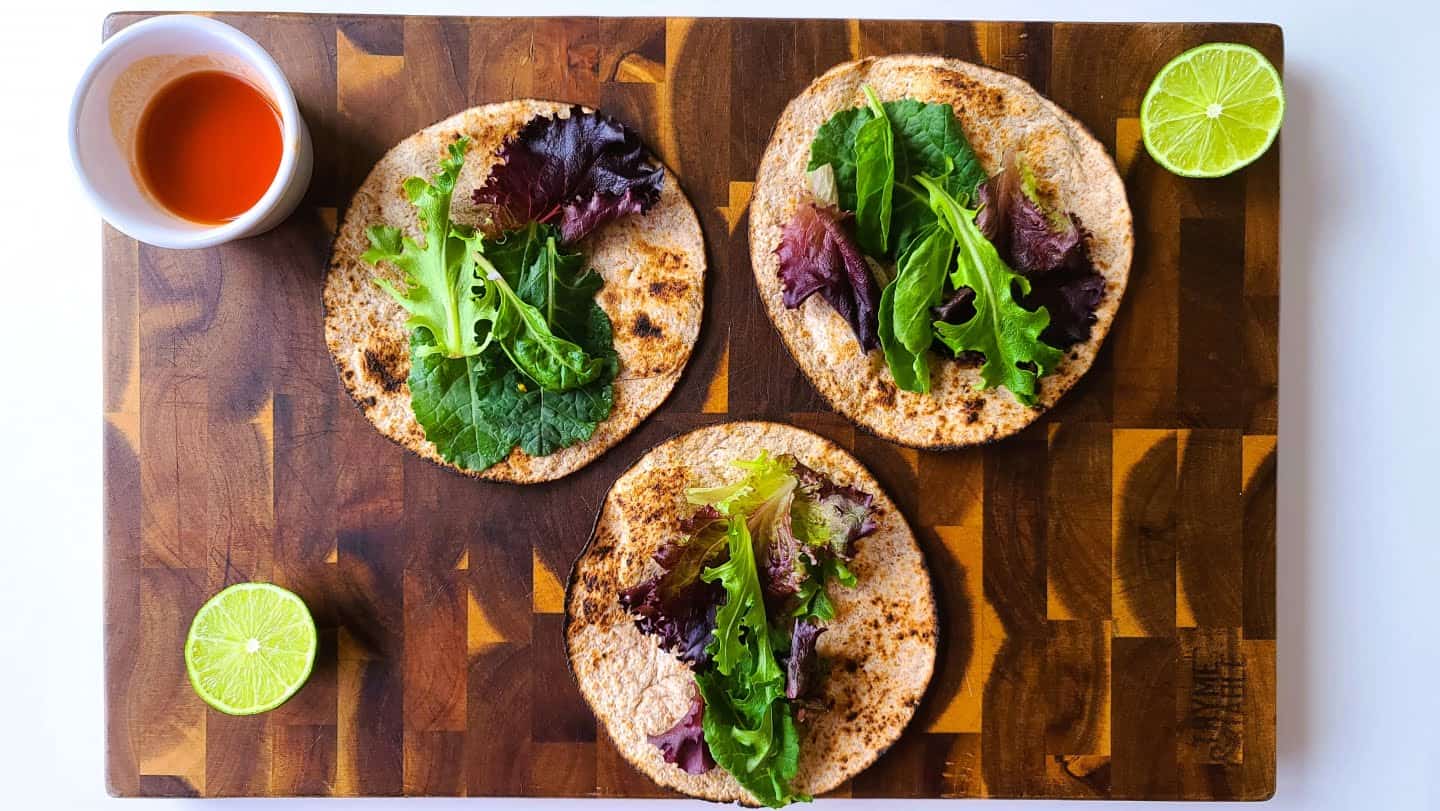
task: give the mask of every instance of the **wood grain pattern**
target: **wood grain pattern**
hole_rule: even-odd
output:
[[[1152,74],[1180,49],[1209,40],[1249,42],[1280,62],[1281,32],[1272,26],[662,19],[498,19],[219,14],[266,45],[289,77],[315,138],[316,174],[303,207],[275,232],[207,252],[172,252],[141,246],[107,228],[104,239],[107,787],[119,796],[332,795],[666,796],[624,763],[583,705],[566,671],[560,637],[562,585],[609,482],[650,446],[679,431],[729,418],[780,418],[825,434],[855,452],[885,485],[917,529],[934,572],[945,632],[934,683],[904,739],[836,796],[976,796],[1261,799],[1273,792],[1275,765],[1275,538],[1279,149],[1228,180],[1188,182],[1158,169],[1139,144],[1138,103]],[[1111,337],[1087,378],[1034,428],[994,446],[944,454],[920,453],[870,437],[827,411],[780,345],[753,291],[745,232],[754,168],[782,106],[826,67],[865,55],[920,51],[966,57],[1022,76],[1077,116],[1117,156],[1135,212],[1137,252],[1131,285]],[[685,379],[658,413],[597,463],[558,483],[521,488],[474,483],[410,456],[380,437],[347,401],[322,342],[319,288],[337,214],[382,151],[407,134],[468,105],[530,95],[598,105],[631,124],[676,172],[699,213],[709,252],[707,317]],[[185,684],[179,645],[198,604],[226,583],[269,578],[306,598],[320,625],[320,655],[311,681],[291,703],[261,718],[233,719],[207,710]],[[107,35],[145,16],[121,13],[107,21]]]

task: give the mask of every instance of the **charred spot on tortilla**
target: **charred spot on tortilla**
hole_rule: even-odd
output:
[[[611,119],[559,102],[518,100],[471,108],[404,139],[377,162],[346,208],[336,233],[323,291],[326,341],[343,385],[377,430],[409,451],[475,478],[525,483],[555,480],[588,464],[634,430],[672,392],[694,348],[702,314],[706,258],[698,218],[675,178],[646,152],[636,136]],[[646,384],[588,401],[589,416],[559,442],[527,438],[502,457],[493,451],[473,453],[451,438],[428,435],[412,405],[411,342],[410,315],[377,282],[403,292],[410,281],[389,260],[364,261],[374,247],[368,229],[377,224],[395,228],[395,234],[428,246],[420,213],[405,190],[407,177],[433,183],[460,150],[464,157],[453,177],[449,215],[461,233],[487,234],[497,209],[525,204],[530,181],[516,178],[518,169],[536,167],[536,150],[515,145],[524,128],[554,129],[579,113],[587,132],[624,148],[588,148],[585,165],[629,174],[631,184],[643,184],[638,204],[606,197],[599,213],[566,201],[564,225],[584,237],[573,244],[558,240],[557,256],[581,255],[572,273],[603,315],[564,326],[590,361],[547,379],[552,390],[571,387],[571,380],[644,378]],[[441,360],[417,371],[440,392],[447,363],[458,364],[475,349],[461,328]],[[517,378],[502,387],[518,408],[537,407],[544,384],[517,368]],[[546,186],[547,194],[596,193],[594,173],[570,172],[562,185]],[[501,171],[508,172],[505,184],[494,184],[495,203],[477,204],[473,195]],[[628,327],[641,311],[661,335],[638,335]],[[482,259],[500,261],[487,240],[478,251]],[[531,303],[539,287],[516,291],[520,301]],[[511,362],[502,355],[486,357],[489,364]],[[558,212],[555,221],[537,227],[562,229]],[[545,245],[542,229],[534,244]]]
[[[814,656],[784,665],[794,649],[770,632],[763,649],[774,651],[784,681],[792,670],[800,674],[790,714],[798,732],[799,759],[787,784],[793,798],[824,793],[854,776],[894,743],[911,718],[933,672],[937,645],[935,601],[924,559],[903,517],[872,475],[846,451],[814,433],[775,423],[743,422],[704,427],[656,446],[619,477],[603,500],[591,539],[572,569],[566,596],[565,641],[568,661],[581,692],[623,758],[658,783],[696,797],[745,803],[785,801],[788,795],[751,791],[721,756],[719,767],[702,771],[695,749],[697,678],[704,680],[702,705],[713,699],[717,663],[687,665],[666,642],[688,639],[689,651],[706,636],[671,636],[667,625],[648,629],[624,605],[661,607],[655,588],[665,589],[664,572],[705,570],[705,561],[682,564],[673,555],[699,540],[721,544],[727,549],[708,568],[739,566],[728,554],[740,526],[756,552],[752,571],[764,590],[781,575],[776,565],[791,565],[772,542],[784,536],[768,516],[785,515],[791,528],[823,526],[794,518],[813,513],[766,510],[788,495],[790,470],[806,489],[795,505],[833,497],[868,513],[871,524],[852,542],[848,566],[855,578],[853,588],[830,583],[827,593],[835,614],[814,637]],[[763,611],[770,629],[787,628],[780,607]],[[740,586],[726,578],[711,584],[727,596]],[[841,523],[824,523],[833,537]],[[708,622],[703,609],[691,621]],[[720,656],[713,630],[711,652]]]
[[[1133,225],[1123,183],[1106,149],[1080,124],[1019,78],[958,60],[904,55],[862,59],[830,69],[790,102],[776,125],[757,172],[748,216],[752,266],[764,307],[797,364],[831,407],[878,436],[916,447],[942,449],[982,443],[1014,434],[1054,405],[1091,366],[1122,300],[1133,255]],[[1028,354],[1017,355],[1013,368],[979,349],[963,312],[950,317],[946,342],[911,331],[907,350],[917,353],[915,380],[903,382],[895,364],[903,355],[886,346],[872,355],[855,345],[854,313],[811,304],[801,312],[785,299],[784,260],[773,253],[796,211],[818,190],[839,191],[843,210],[856,205],[856,162],[843,163],[849,177],[837,177],[830,188],[816,184],[812,173],[833,164],[826,154],[857,156],[854,152],[811,153],[823,130],[839,119],[859,125],[876,120],[875,110],[885,108],[896,150],[920,129],[902,118],[923,113],[926,123],[940,126],[934,108],[949,104],[954,123],[980,171],[977,191],[1010,193],[1020,213],[999,221],[1025,238],[1020,251],[1004,242],[1009,233],[983,233],[982,240],[997,239],[999,259],[1032,288],[1030,294],[1014,285],[1016,325],[1043,309],[1049,326],[1027,327]],[[958,174],[962,161],[952,160],[949,166],[930,169],[950,185],[946,190],[961,208],[968,202]],[[824,149],[853,149],[853,130],[831,127]],[[1024,263],[1036,256],[1065,259],[1059,268],[1032,268]],[[893,404],[878,385],[855,385],[866,378],[897,385]],[[892,289],[897,266],[881,265],[880,281]],[[945,275],[941,292],[962,286],[958,273]],[[978,388],[994,388],[976,405],[971,395]],[[887,243],[892,263],[901,247],[898,240]],[[897,179],[893,205],[901,207],[901,191]],[[915,308],[926,299],[912,297],[905,307]],[[997,341],[1011,340],[997,330]]]
[[[685,286],[677,281],[669,280],[659,281],[651,282],[648,288],[651,295],[657,299],[666,300],[676,298],[684,295],[687,291]]]
[[[405,377],[398,372],[399,364],[403,361],[392,352],[385,350],[378,351],[373,348],[365,348],[364,353],[364,368],[385,392],[397,392],[405,383]]]
[[[642,312],[636,318],[632,326],[632,330],[633,334],[640,338],[645,339],[657,338],[663,335],[663,330],[652,322],[647,314]]]

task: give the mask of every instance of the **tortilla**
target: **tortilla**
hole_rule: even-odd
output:
[[[919,448],[942,449],[993,441],[1018,432],[1055,404],[1090,367],[1112,323],[1125,290],[1133,254],[1132,215],[1118,171],[1102,145],[1082,125],[1019,78],[958,60],[914,55],[871,58],[842,64],[826,72],[786,106],[759,166],[750,212],[750,251],[757,284],[769,316],[802,371],[834,409],[880,437]],[[991,175],[1011,149],[1024,158],[1036,176],[1039,193],[1048,206],[1071,213],[1079,221],[1094,268],[1106,281],[1089,340],[1070,347],[1055,370],[1040,379],[1035,407],[1023,406],[1004,388],[979,391],[980,369],[933,358],[931,393],[921,394],[898,389],[879,350],[863,354],[846,322],[819,296],[813,296],[794,311],[784,307],[775,251],[783,228],[809,190],[805,173],[811,143],[819,126],[836,112],[865,104],[861,85],[870,85],[883,101],[907,98],[950,104],[980,162]]]
[[[684,501],[684,488],[730,482],[742,474],[730,463],[765,451],[790,454],[837,481],[873,494],[877,531],[859,540],[851,567],[859,579],[853,590],[832,583],[830,590],[837,614],[817,640],[817,653],[831,666],[821,682],[826,710],[807,716],[802,724],[799,768],[793,787],[814,796],[832,790],[865,768],[900,737],[926,689],[934,668],[937,641],[936,608],[926,563],[902,514],[871,474],[851,454],[818,435],[786,425],[764,422],[735,422],[700,429],[658,445],[618,478],[603,502],[592,537],[572,570],[566,601],[565,639],[570,666],[579,688],[623,758],[657,783],[693,796],[720,801],[755,802],[726,771],[718,767],[694,776],[667,762],[646,737],[669,729],[690,707],[695,688],[691,671],[650,637],[642,634],[618,602],[618,592],[646,578],[656,565],[651,558],[658,545],[680,532],[679,521],[695,509]]]
[[[614,383],[614,408],[588,440],[543,457],[531,457],[516,448],[505,461],[483,471],[464,470],[443,460],[414,417],[407,380],[410,364],[404,310],[371,281],[379,274],[399,284],[400,274],[387,264],[375,269],[359,258],[369,246],[365,231],[372,223],[402,224],[412,237],[419,233],[418,218],[401,187],[409,175],[433,176],[448,145],[462,135],[472,140],[452,201],[453,220],[474,226],[480,218],[470,194],[487,178],[503,140],[537,115],[567,114],[571,105],[548,101],[520,100],[479,106],[450,117],[405,139],[380,159],[352,199],[336,237],[324,289],[325,337],[343,383],[369,421],[385,436],[425,458],[478,478],[525,483],[558,479],[588,464],[624,437],[664,401],[678,381],[697,340],[702,315],[705,256],[699,220],[672,172],[666,171],[659,202],[646,214],[627,216],[606,225],[577,245],[579,250],[605,281],[596,299],[612,321],[620,371]]]

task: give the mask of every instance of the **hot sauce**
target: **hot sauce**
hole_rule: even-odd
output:
[[[280,115],[269,98],[249,82],[232,74],[219,71],[198,71],[177,78],[160,89],[143,112],[138,127],[135,158],[139,176],[152,197],[177,216],[197,223],[217,224],[233,220],[257,203],[271,184],[279,168],[283,144]]]

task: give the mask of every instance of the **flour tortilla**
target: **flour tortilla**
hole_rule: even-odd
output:
[[[759,292],[772,321],[803,372],[832,407],[874,434],[914,447],[938,449],[983,443],[1014,434],[1054,405],[1091,366],[1122,299],[1133,255],[1132,216],[1121,178],[1105,148],[1074,119],[1017,77],[961,61],[931,56],[891,56],[844,63],[825,73],[786,106],[759,166],[750,213],[750,250]],[[979,369],[932,357],[932,392],[922,395],[897,388],[880,351],[862,353],[847,323],[819,296],[813,296],[795,311],[784,308],[776,255],[782,229],[807,194],[806,168],[810,145],[819,126],[837,111],[864,105],[863,84],[872,87],[883,101],[907,98],[950,105],[987,174],[994,174],[1009,150],[1023,156],[1035,174],[1040,194],[1048,205],[1075,215],[1082,227],[1092,262],[1107,284],[1089,340],[1069,348],[1059,366],[1040,380],[1036,407],[1023,406],[1006,388],[978,391]]]
[[[865,768],[898,739],[925,691],[935,666],[937,637],[935,604],[926,563],[902,514],[868,471],[850,454],[825,438],[790,426],[764,422],[735,422],[700,429],[659,444],[618,479],[603,502],[592,538],[573,568],[567,594],[565,638],[570,665],[581,691],[623,757],[655,782],[689,795],[719,801],[755,802],[725,770],[718,768],[693,776],[666,762],[646,737],[669,729],[689,709],[695,689],[691,671],[639,630],[618,602],[618,592],[652,575],[655,548],[680,532],[679,521],[695,509],[684,501],[685,487],[721,484],[742,475],[730,462],[754,457],[761,451],[795,455],[800,462],[873,495],[878,531],[858,541],[852,568],[860,581],[854,589],[830,586],[837,614],[817,640],[817,652],[830,668],[821,685],[827,710],[809,715],[801,725],[801,750],[795,789],[815,796],[833,789]]]
[[[471,141],[452,202],[453,220],[476,225],[480,213],[471,201],[471,192],[487,178],[502,142],[537,115],[568,114],[570,105],[547,101],[521,100],[474,107],[424,129],[396,145],[377,163],[353,198],[338,231],[324,289],[325,337],[345,386],[370,422],[384,435],[425,458],[460,471],[442,459],[413,416],[407,379],[410,364],[404,311],[372,281],[378,275],[400,283],[400,273],[386,262],[377,270],[360,259],[369,245],[365,230],[372,224],[403,225],[412,237],[419,234],[418,216],[402,191],[403,181],[412,174],[432,178],[448,145],[462,135]],[[605,281],[596,299],[612,320],[619,363],[612,415],[598,425],[591,439],[544,457],[532,457],[516,449],[507,459],[484,471],[461,471],[485,479],[526,483],[558,479],[584,466],[622,439],[663,402],[678,381],[697,339],[702,316],[705,255],[699,222],[674,175],[666,170],[659,202],[647,213],[613,220],[577,245],[579,250]]]

